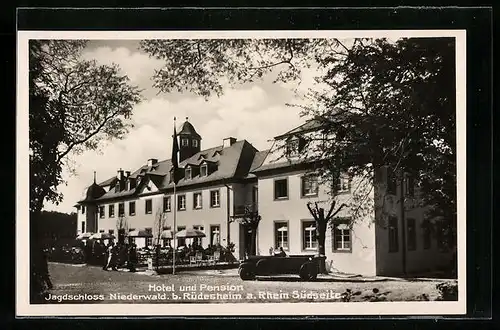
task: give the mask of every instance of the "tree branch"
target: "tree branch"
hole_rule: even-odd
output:
[[[327,214],[326,219],[328,220],[330,219],[334,208],[336,204],[336,202],[334,199],[331,203],[331,206]]]
[[[331,216],[332,218],[336,216],[343,208],[347,206],[347,204],[343,203]]]
[[[82,144],[88,141],[93,137],[98,134],[108,121],[117,115],[121,110],[122,109],[118,109],[109,116],[105,118],[101,124],[91,133],[84,138],[73,142],[69,144],[65,151],[64,151],[57,156],[56,162],[60,162],[62,158],[64,158],[66,155],[70,153],[73,148],[77,145]]]

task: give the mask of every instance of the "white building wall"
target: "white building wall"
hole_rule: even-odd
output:
[[[205,249],[210,243],[211,239],[210,226],[219,226],[220,245],[226,246],[228,229],[227,222],[227,200],[228,188],[224,185],[203,188],[177,191],[177,196],[186,195],[186,209],[176,211],[176,227],[182,226],[188,229],[194,226],[203,226],[206,237],[202,238],[202,245]],[[173,227],[174,207],[173,194],[167,194],[159,193],[154,195],[144,196],[138,198],[121,200],[102,204],[105,208],[105,214],[104,218],[99,218],[98,230],[103,230],[107,233],[111,228],[117,236],[118,203],[125,203],[125,219],[128,229],[144,230],[146,228],[152,228],[154,234],[156,233],[157,221],[157,212],[163,210],[163,200],[164,196],[170,196],[171,200],[171,211],[165,213],[166,217],[165,226]],[[229,195],[230,193],[229,209],[232,214],[234,200],[242,200],[241,194],[247,194],[248,188],[242,188],[238,186],[234,189],[230,184]],[[233,224],[229,226],[230,234],[229,239],[236,245],[235,257],[239,256],[239,226]],[[220,196],[219,207],[210,207],[210,191],[218,189]],[[194,193],[202,192],[202,209],[194,209]],[[129,214],[129,201],[135,201],[136,205],[136,212],[134,216]],[[146,215],[145,208],[145,204],[148,199],[152,199],[152,212]],[[109,217],[108,207],[111,203],[115,205],[115,213],[114,217]],[[186,244],[190,244],[192,240],[187,238]],[[136,240],[138,245],[142,245],[142,242]]]
[[[303,250],[303,243],[302,222],[313,219],[306,205],[310,201],[324,201],[320,204],[328,213],[329,197],[324,187],[320,187],[318,196],[313,198],[301,198],[301,178],[303,171],[285,174],[259,178],[258,185],[259,192],[258,196],[259,210],[262,217],[258,232],[259,249],[258,254],[269,255],[269,248],[275,246],[274,227],[274,221],[287,221],[289,230],[289,248],[287,254],[293,255],[316,254],[318,250]],[[325,242],[325,251],[327,259],[327,265],[333,270],[348,273],[375,275],[375,236],[374,226],[367,223],[374,217],[367,214],[367,216],[357,220],[352,231],[353,246],[351,252],[333,252],[332,230],[328,227]],[[281,178],[288,178],[288,199],[274,201],[274,181]],[[344,202],[348,202],[351,195],[347,193],[338,197],[336,209]],[[351,208],[344,208],[338,216],[348,216]]]

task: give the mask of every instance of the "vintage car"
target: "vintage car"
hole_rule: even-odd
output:
[[[290,274],[299,275],[302,280],[312,280],[316,279],[319,269],[319,263],[322,258],[312,255],[290,255],[288,256],[250,256],[241,262],[239,269],[239,275],[242,280],[253,280],[257,276],[266,276],[286,274]]]

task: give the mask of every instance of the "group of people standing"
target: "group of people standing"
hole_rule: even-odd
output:
[[[116,270],[120,267],[126,266],[131,272],[135,272],[138,261],[136,244],[132,242],[129,244],[128,242],[122,243],[116,243],[110,239],[107,245],[102,241],[88,241],[85,250],[86,263],[91,264],[100,264],[103,266],[103,270],[110,270],[108,269]]]

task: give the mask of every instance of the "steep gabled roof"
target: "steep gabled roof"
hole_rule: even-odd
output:
[[[280,139],[291,136],[297,134],[302,134],[313,131],[317,130],[323,126],[323,123],[318,119],[311,119],[309,120],[308,120],[303,124],[283,134],[276,136],[275,139]]]
[[[177,183],[177,187],[189,186],[194,184],[205,183],[209,184],[212,182],[225,179],[242,179],[247,177],[248,172],[253,164],[255,156],[258,152],[247,140],[240,140],[227,147],[217,146],[209,149],[203,150],[186,159],[179,164],[179,168],[184,168],[189,164],[198,165],[205,161],[218,164],[217,169],[205,177],[198,175],[190,179],[182,179]],[[141,166],[128,177],[135,178],[140,174],[149,179],[160,189],[165,189],[172,188],[173,184],[170,181],[170,172],[172,168],[171,160],[164,160],[155,164],[155,170],[153,171],[146,165]],[[131,196],[140,190],[140,186],[147,180],[143,180],[141,184],[136,188],[131,190],[116,192],[112,189],[96,200],[104,200]],[[205,158],[200,158],[201,154],[205,155]]]
[[[251,172],[255,170],[261,166],[267,156],[270,151],[270,149],[266,149],[268,150],[265,150],[257,152],[254,158],[251,166],[250,171]]]
[[[112,177],[98,184],[99,186],[104,187],[109,186],[114,184],[117,179],[117,177],[115,176]]]

